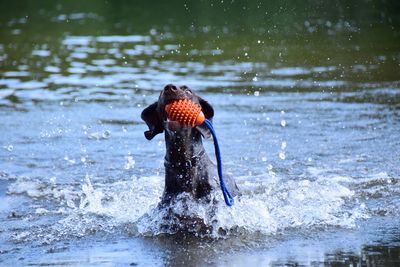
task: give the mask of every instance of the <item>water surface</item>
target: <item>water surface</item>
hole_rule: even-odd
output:
[[[298,4],[228,1],[211,2],[205,1],[171,1],[155,4],[144,1],[96,1],[77,3],[57,2],[3,1],[0,5],[0,262],[4,265],[111,265],[177,266],[184,265],[251,265],[270,266],[291,265],[396,266],[400,264],[400,166],[400,37],[399,4],[395,1],[338,1],[331,3],[310,0]],[[140,119],[141,110],[156,100],[161,89],[168,83],[186,84],[211,103],[216,111],[214,121],[222,151],[224,168],[233,174],[243,195],[231,209],[220,203],[211,217],[209,204],[191,202],[173,208],[182,215],[201,217],[221,230],[199,237],[195,233],[173,234],[162,227],[161,217],[153,211],[163,191],[163,169],[164,141],[161,135],[149,142],[142,136],[147,127]],[[205,141],[207,152],[213,158],[212,141]]]

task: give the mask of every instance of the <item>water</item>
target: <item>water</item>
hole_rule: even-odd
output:
[[[332,3],[313,1],[295,4],[284,3],[240,2],[175,1],[156,4],[123,1],[79,3],[14,1],[0,3],[0,265],[44,265],[152,266],[209,265],[219,266],[268,265],[398,266],[400,262],[400,166],[400,35],[399,6],[396,1],[343,1]],[[175,233],[154,209],[163,191],[163,167],[164,141],[161,135],[150,142],[144,139],[145,124],[140,120],[140,110],[155,101],[162,87],[170,82],[188,85],[212,104],[216,112],[214,123],[220,142],[225,169],[233,174],[243,195],[230,209],[221,202],[214,213],[209,204],[180,200],[172,208],[179,214],[202,219],[217,230],[205,234]],[[213,157],[212,142],[206,141],[206,150]]]

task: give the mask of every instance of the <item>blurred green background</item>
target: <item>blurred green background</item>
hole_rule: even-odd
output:
[[[279,66],[292,65],[310,66],[321,65],[337,65],[343,72],[335,74],[353,81],[398,80],[400,71],[399,63],[400,39],[400,1],[369,0],[357,1],[236,1],[227,0],[223,1],[25,1],[0,1],[0,42],[7,57],[0,62],[2,70],[16,66],[21,61],[28,61],[33,48],[43,45],[61,56],[63,55],[60,45],[65,36],[72,35],[151,35],[157,37],[160,44],[172,42],[179,45],[180,53],[164,55],[163,60],[170,59],[180,61],[197,61],[208,62],[222,60],[265,62]],[[357,64],[364,65],[380,64],[379,69],[363,74],[348,73],[349,68]],[[148,57],[140,55],[133,58],[136,60]],[[215,50],[216,53],[204,53],[204,50]],[[159,55],[155,52],[152,56],[157,59]],[[191,53],[195,48],[199,53]]]

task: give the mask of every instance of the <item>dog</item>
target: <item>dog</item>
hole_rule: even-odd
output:
[[[165,168],[165,186],[161,201],[161,205],[165,206],[169,204],[183,193],[189,194],[193,199],[211,202],[211,193],[215,190],[220,190],[220,186],[217,169],[216,165],[210,160],[203,146],[202,138],[210,138],[211,135],[208,128],[204,125],[197,126],[193,127],[180,125],[180,123],[168,119],[165,109],[166,105],[176,100],[187,99],[201,106],[202,111],[207,119],[211,121],[214,115],[214,109],[209,103],[194,93],[191,89],[186,86],[176,86],[172,84],[168,84],[161,92],[157,101],[146,108],[141,112],[141,117],[150,129],[144,132],[146,139],[151,140],[157,135],[164,132],[165,134],[166,155],[164,164]],[[225,183],[233,196],[239,195],[239,189],[230,175],[224,174]]]

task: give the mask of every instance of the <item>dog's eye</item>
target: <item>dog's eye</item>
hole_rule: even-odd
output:
[[[192,94],[192,91],[186,86],[182,86],[181,88],[187,93]]]
[[[191,90],[189,89],[190,88],[185,85],[184,85],[180,87],[183,91],[184,89],[184,92],[189,94],[192,95],[193,94]]]

